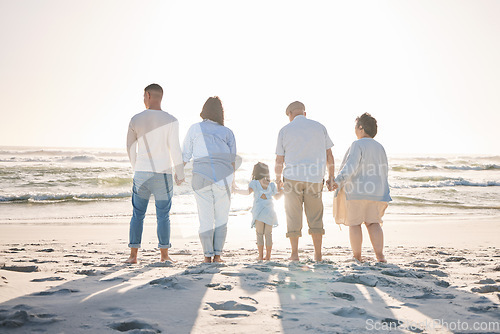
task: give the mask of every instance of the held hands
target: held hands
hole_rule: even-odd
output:
[[[277,189],[279,190],[283,188],[283,182],[281,178],[280,179],[276,179],[276,181]]]
[[[179,186],[186,180],[184,179],[179,180],[177,176],[177,174],[175,174],[174,177],[176,185]]]
[[[335,182],[333,177],[330,177],[326,182],[327,187],[329,191],[333,191],[337,189],[338,189],[339,185]]]

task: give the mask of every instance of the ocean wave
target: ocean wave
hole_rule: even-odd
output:
[[[0,203],[21,203],[25,202],[38,203],[51,203],[73,201],[81,202],[82,201],[94,201],[105,200],[120,199],[124,198],[131,197],[131,192],[122,192],[118,193],[92,193],[72,194],[68,193],[56,194],[26,194],[7,196],[0,196]]]
[[[391,188],[399,189],[406,188],[431,188],[452,187],[459,186],[482,187],[487,187],[500,186],[500,181],[490,181],[476,182],[467,180],[460,178],[453,179],[453,178],[437,182],[425,181],[425,177],[423,178],[415,178],[422,180],[416,182],[423,182],[416,184],[392,184]]]
[[[462,180],[458,178],[452,178],[444,176],[421,176],[419,177],[414,177],[408,178],[409,180],[417,182],[434,182],[438,181],[457,180]]]
[[[444,166],[445,169],[458,170],[479,170],[477,171],[484,170],[500,170],[500,165],[492,164],[487,164],[483,165],[468,165],[452,166],[454,165],[448,166]]]
[[[52,149],[28,149],[24,150],[0,150],[0,155],[5,155],[24,156],[28,155],[37,156],[73,156],[84,155],[89,153],[93,155],[100,156],[114,156],[127,157],[125,150],[121,151],[101,151],[97,149],[80,149],[76,150]]]
[[[412,197],[404,196],[392,196],[394,201],[389,205],[402,206],[427,207],[445,207],[459,209],[463,209],[500,210],[500,206],[496,205],[475,205],[465,204],[460,202],[454,201],[436,200],[432,200]]]
[[[441,166],[429,164],[419,164],[413,165],[409,164],[407,165],[396,165],[391,167],[391,171],[402,172],[412,172],[424,170],[435,170],[439,169],[444,170],[462,170],[481,171],[485,171],[500,170],[500,165],[494,164],[473,164],[467,165],[469,164],[455,165],[445,165]]]
[[[74,156],[70,156],[59,159],[59,161],[63,161],[80,162],[92,162],[97,160],[96,156],[92,155],[78,155]]]
[[[60,163],[64,162],[87,163],[96,162],[119,163],[129,163],[128,158],[119,158],[121,157],[114,158],[108,157],[104,158],[93,155],[68,155],[66,156],[40,157],[6,157],[0,158],[0,162],[19,163]]]
[[[11,203],[47,203],[70,202],[103,201],[101,200],[117,200],[131,197],[132,195],[131,191],[116,191],[114,192],[98,192],[76,193],[69,192],[63,193],[52,193],[42,192],[38,193],[34,192],[15,194],[0,195],[0,204]],[[185,184],[174,188],[174,196],[191,196],[193,193],[192,187]],[[126,182],[122,178],[121,180],[117,180],[117,182]],[[153,194],[150,198],[154,198]]]
[[[400,172],[404,172],[408,171],[412,172],[421,170],[421,168],[419,168],[412,166],[403,166],[399,165],[397,166],[393,166],[390,168],[394,171]]]
[[[102,185],[111,186],[127,186],[132,185],[133,181],[132,177],[101,177],[97,179],[97,182]]]

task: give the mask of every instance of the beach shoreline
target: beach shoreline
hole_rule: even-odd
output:
[[[271,333],[374,332],[387,332],[391,324],[397,325],[393,330],[400,333],[423,332],[457,332],[431,323],[432,318],[455,323],[499,323],[500,251],[496,237],[500,231],[500,218],[495,216],[474,217],[387,215],[384,226],[388,264],[376,264],[368,239],[364,244],[365,263],[352,262],[346,227],[339,230],[331,218],[325,217],[324,262],[314,263],[311,237],[304,233],[300,241],[301,263],[288,262],[289,244],[283,233],[283,224],[274,230],[273,258],[271,262],[256,262],[255,232],[249,228],[249,213],[230,215],[223,265],[202,265],[202,249],[197,237],[197,215],[172,215],[171,257],[178,262],[169,264],[159,262],[154,218],[146,218],[142,248],[136,265],[123,265],[128,253],[128,219],[124,217],[46,221],[5,221],[0,224],[0,267],[0,313],[2,326],[12,333],[39,332],[69,333],[100,332],[118,333],[123,330],[145,333],[242,333],[253,331]]]

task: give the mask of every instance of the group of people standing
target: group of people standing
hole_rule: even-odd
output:
[[[179,127],[177,119],[161,109],[163,90],[158,84],[151,84],[144,89],[144,102],[146,110],[134,116],[130,121],[127,138],[128,155],[134,169],[132,200],[133,214],[130,224],[130,256],[126,263],[136,263],[141,241],[144,217],[151,194],[155,197],[157,221],[158,247],[161,252],[161,261],[174,261],[169,257],[170,239],[170,225],[169,214],[173,192],[173,181],[179,186],[185,180],[184,165],[193,160],[192,186],[197,205],[200,224],[199,235],[204,254],[204,262],[224,262],[221,258],[225,241],[232,193],[254,194],[254,201],[252,227],[256,228],[259,259],[270,260],[272,245],[271,227],[278,225],[272,199],[284,196],[287,225],[287,235],[291,244],[291,261],[299,261],[298,242],[302,235],[303,213],[306,217],[315,252],[314,261],[322,261],[322,240],[324,233],[322,192],[325,184],[329,191],[336,191],[333,205],[336,223],[349,225],[351,244],[354,258],[361,261],[361,250],[362,238],[361,225],[365,223],[378,261],[385,262],[383,247],[382,217],[390,200],[388,180],[388,164],[384,148],[372,138],[377,134],[377,122],[372,116],[366,113],[356,119],[355,132],[358,139],[349,148],[341,165],[339,175],[335,177],[334,159],[331,149],[333,144],[324,125],[306,118],[305,105],[297,101],[290,104],[285,110],[290,122],[280,130],[277,142],[275,168],[276,181],[272,183],[268,166],[260,162],[254,166],[252,177],[247,189],[237,189],[234,178],[237,160],[235,136],[231,130],[224,126],[224,110],[219,97],[210,97],[205,103],[200,114],[202,121],[191,126],[181,147],[179,140]],[[262,254],[266,245],[266,255]],[[328,174],[325,182],[325,170]]]

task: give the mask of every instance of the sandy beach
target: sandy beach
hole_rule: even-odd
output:
[[[0,291],[0,334],[153,334],[199,334],[472,333],[500,333],[500,151],[498,130],[500,122],[500,0],[384,1],[72,1],[0,1]],[[348,227],[335,224],[333,210],[342,218],[333,194],[336,187],[346,193],[346,222],[350,222],[354,259]],[[273,245],[271,259],[264,262],[262,237],[250,226],[255,223],[268,239],[271,224]],[[364,225],[361,257],[359,223],[369,223],[373,245]],[[296,245],[301,211],[307,212],[311,225],[303,217],[298,250]],[[170,246],[171,261],[160,261],[160,248]],[[222,263],[202,263],[219,260],[228,216]],[[321,258],[317,247],[324,228]]]
[[[254,230],[239,228],[249,222],[247,213],[230,216],[224,264],[201,264],[202,254],[197,234],[197,215],[172,215],[172,256],[177,262],[170,264],[160,263],[156,242],[154,218],[147,217],[139,264],[126,266],[128,222],[126,218],[114,218],[95,220],[77,219],[53,222],[5,222],[0,225],[0,304],[0,332],[19,333],[236,333],[360,333],[364,332],[425,333],[494,333],[500,331],[500,250],[497,237],[500,231],[500,219],[490,216],[478,217],[472,221],[470,217],[424,217],[392,215],[384,222],[387,264],[375,263],[368,239],[364,244],[365,263],[357,263],[351,259],[347,229],[334,226],[332,216],[325,216],[324,261],[318,264],[312,261],[313,251],[310,236],[301,238],[301,263],[292,263],[287,260],[289,247],[282,224],[273,232],[275,241],[272,262],[257,262]]]

